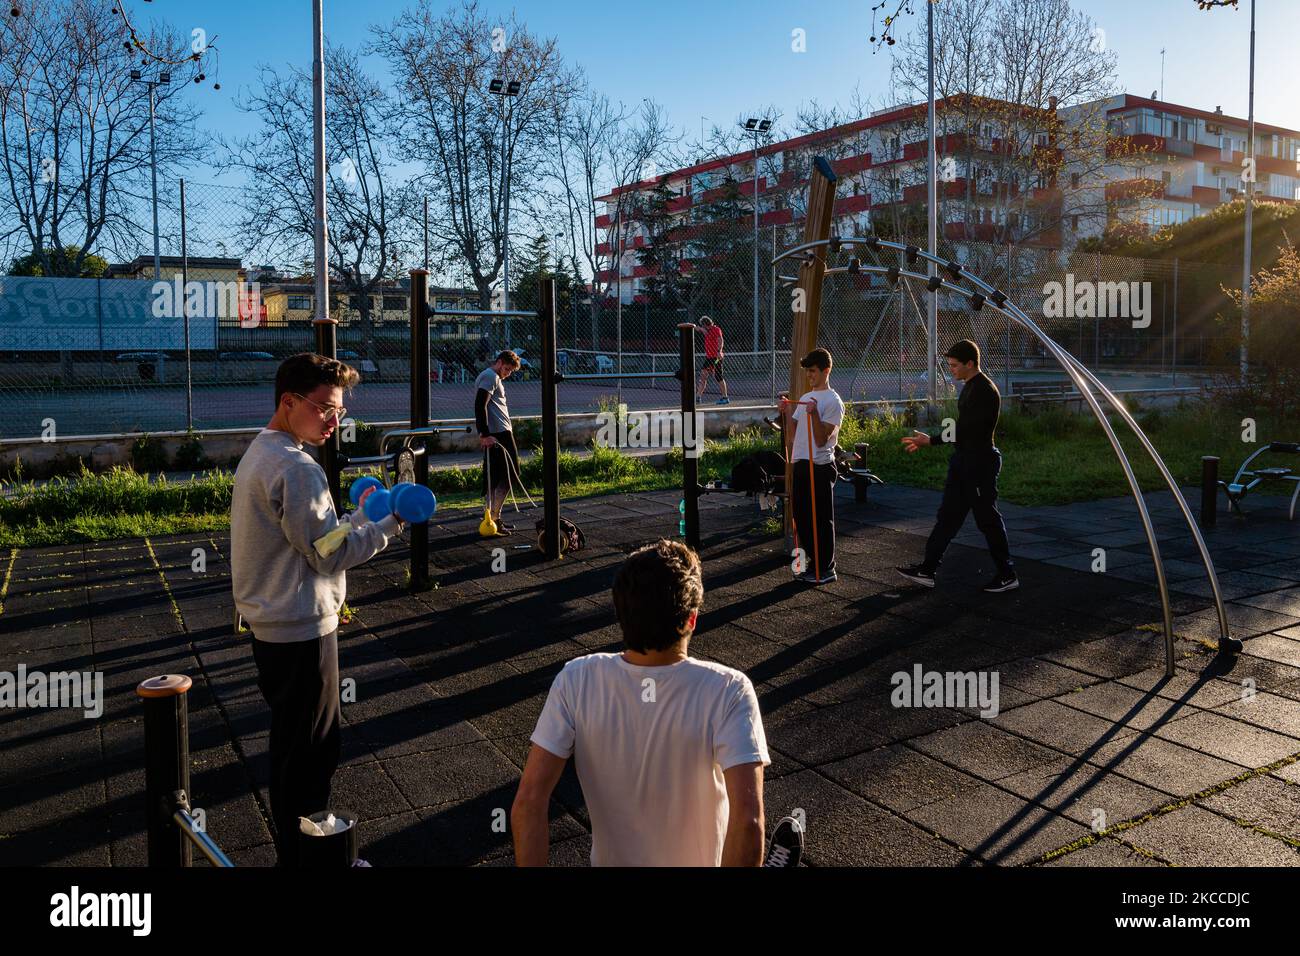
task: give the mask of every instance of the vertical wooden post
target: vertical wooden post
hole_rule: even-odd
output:
[[[826,266],[823,247],[817,247],[801,263],[795,294],[803,308],[793,312],[789,393],[790,400],[797,400],[804,391],[804,373],[800,363],[807,352],[816,347],[821,296]],[[810,177],[804,243],[827,240],[830,236],[837,177],[826,157],[814,157]],[[790,506],[793,483],[793,465],[787,459],[785,471],[785,488],[787,505],[784,509],[787,542],[792,538],[793,512]]]

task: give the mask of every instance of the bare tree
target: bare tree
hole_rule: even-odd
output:
[[[430,239],[447,247],[466,267],[483,309],[492,307],[492,286],[500,274],[509,230],[508,210],[514,193],[526,195],[541,175],[540,153],[554,144],[553,118],[572,95],[575,79],[563,63],[555,40],[536,37],[514,18],[497,22],[481,12],[475,0],[443,13],[426,0],[384,28],[374,28],[372,51],[387,56],[407,108],[402,130],[406,153],[426,168],[418,180],[430,197]],[[519,83],[517,96],[498,97],[488,91],[492,78]]]
[[[1105,223],[1107,211],[1104,189],[1098,188],[1115,164],[1144,162],[1140,153],[1112,140],[1100,109],[1083,107],[1116,91],[1116,59],[1091,19],[1071,8],[1069,0],[951,0],[935,7],[935,95],[945,103],[937,118],[938,151],[956,160],[956,175],[940,185],[942,221],[964,224],[957,236],[1000,244],[1036,239],[1063,245],[1063,225],[1076,215],[1083,221]],[[893,66],[893,85],[900,99],[925,100],[927,55],[924,31],[915,31],[899,43],[900,53]],[[925,117],[922,111],[907,126],[908,139],[925,137]],[[902,186],[924,182],[924,170],[913,169],[902,174],[915,180]],[[1071,111],[1068,124],[1059,111]]]
[[[330,46],[325,55],[328,108],[326,112],[326,213],[328,228],[327,259],[331,273],[353,298],[362,330],[364,354],[373,356],[373,322],[371,297],[385,282],[396,278],[409,249],[400,232],[405,220],[399,215],[401,190],[386,123],[391,108],[386,90],[363,71],[354,52]],[[251,135],[223,142],[217,168],[243,170],[247,175],[245,228],[259,237],[258,253],[265,257],[300,257],[305,260],[314,236],[313,144],[309,135],[313,110],[311,78],[307,71],[290,68],[282,72],[263,66],[256,89],[237,103],[240,109],[261,121]]]
[[[148,66],[132,48],[128,31],[112,10],[112,0],[39,0],[23,4],[22,16],[0,20],[0,162],[5,182],[0,188],[0,236],[36,255],[46,275],[80,275],[86,255],[97,249],[119,257],[145,247],[140,237],[148,232],[150,150],[148,85],[130,80],[131,69]],[[199,67],[187,58],[187,41],[161,28],[153,28],[145,41],[149,49],[185,62],[171,68],[172,83],[156,86],[155,119],[159,178],[192,155],[194,110],[180,96]]]
[[[670,162],[665,152],[674,142],[662,106],[645,99],[636,113],[585,87],[578,96],[572,98],[567,112],[556,109],[554,147],[549,171],[552,185],[562,198],[575,260],[579,255],[592,277],[591,316],[593,344],[598,341],[601,303],[613,292],[619,251],[624,247],[637,206],[639,193],[632,186],[658,178],[661,164]],[[614,194],[614,213],[609,213],[601,197]],[[609,227],[597,228],[597,219],[608,215]]]

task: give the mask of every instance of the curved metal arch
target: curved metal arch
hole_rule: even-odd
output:
[[[1123,470],[1138,509],[1155,567],[1162,606],[1166,655],[1166,675],[1174,674],[1173,628],[1168,586],[1158,543],[1148,509],[1130,462],[1090,386],[1094,386],[1126,423],[1150,456],[1176,500],[1199,551],[1213,594],[1220,626],[1220,648],[1226,650],[1239,643],[1230,638],[1225,609],[1215,570],[1203,538],[1175,481],[1152,444],[1120,400],[1075,357],[1060,346],[1002,292],[952,261],[943,260],[916,247],[874,237],[841,237],[805,243],[787,250],[772,260],[773,269],[780,261],[822,246],[864,246],[874,252],[887,248],[906,253],[911,261],[922,260],[934,263],[949,272],[957,280],[965,278],[978,287],[982,305],[986,304],[1033,334],[1064,370],[1087,403],[1101,426]],[[846,266],[826,269],[827,274],[858,273],[896,275],[931,284],[932,277],[900,268],[860,263],[855,271]],[[976,292],[936,275],[939,280],[930,291],[937,293],[946,288],[976,303]]]

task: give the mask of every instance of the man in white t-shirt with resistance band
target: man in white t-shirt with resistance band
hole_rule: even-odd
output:
[[[828,384],[833,362],[828,349],[818,348],[808,353],[800,362],[805,371],[808,390],[794,403],[783,392],[780,408],[785,419],[786,455],[792,466],[791,506],[796,532],[796,545],[803,553],[807,567],[798,579],[814,585],[828,584],[838,579],[835,567],[834,487],[836,479],[834,451],[845,410],[844,401]]]

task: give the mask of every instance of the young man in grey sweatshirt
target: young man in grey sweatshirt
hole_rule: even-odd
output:
[[[323,557],[312,544],[339,525],[325,472],[303,446],[322,447],[345,415],[343,392],[357,384],[360,375],[349,366],[317,354],[301,353],[283,361],[275,378],[275,415],[249,446],[236,469],[231,514],[231,574],[235,606],[252,632],[258,685],[271,710],[270,750],[271,766],[270,800],[279,865],[296,866],[298,818],[327,809],[332,776],[339,760],[339,690],[337,640],[338,615],[346,595],[345,571],[380,553],[403,527],[395,514],[369,524],[360,513],[351,518],[353,528],[338,549]]]

